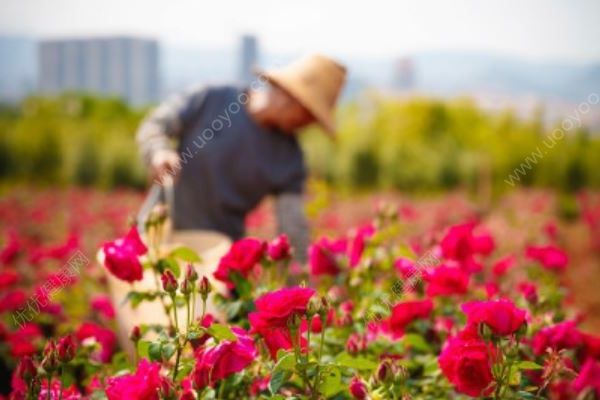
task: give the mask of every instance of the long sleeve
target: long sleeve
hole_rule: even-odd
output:
[[[304,212],[302,195],[295,193],[282,193],[276,197],[275,211],[278,223],[278,229],[280,233],[285,233],[288,237],[292,246],[294,247],[296,260],[302,263],[306,262],[307,258],[307,250],[309,242],[309,227]]]
[[[185,93],[174,95],[162,103],[148,114],[141,123],[136,134],[136,140],[140,149],[141,154],[146,163],[150,164],[153,154],[158,150],[167,149],[171,148],[171,140],[180,137],[185,128],[201,110],[202,105],[206,97],[207,92],[207,88],[197,88]]]

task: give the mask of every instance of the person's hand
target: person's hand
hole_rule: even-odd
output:
[[[158,150],[153,154],[151,161],[151,170],[152,178],[154,181],[162,184],[166,182],[170,179],[175,179],[177,176],[181,168],[180,161],[178,154],[172,150]]]

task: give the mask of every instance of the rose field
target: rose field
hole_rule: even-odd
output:
[[[581,191],[569,205],[551,192],[523,188],[502,196],[490,206],[481,208],[460,191],[427,199],[390,194],[339,196],[313,185],[306,208],[314,230],[306,266],[290,260],[293,253],[285,236],[277,237],[267,201],[247,219],[248,237],[233,244],[211,276],[202,276],[192,267],[201,260],[190,247],[166,248],[161,241],[167,217],[164,209],[156,209],[146,223],[146,232],[141,236],[129,226],[144,196],[130,190],[106,192],[88,189],[51,190],[16,187],[3,197],[0,204],[2,243],[0,254],[0,385],[4,398],[17,399],[442,399],[600,399],[600,292],[596,286],[600,275],[600,195]],[[119,308],[160,300],[166,324],[135,326],[128,335],[134,354],[127,353],[117,336]],[[115,278],[130,284],[130,291],[118,302],[111,302],[107,281]],[[137,290],[143,274],[153,271],[161,277],[152,290]],[[210,282],[224,284],[219,292]]]

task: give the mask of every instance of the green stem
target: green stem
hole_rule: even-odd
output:
[[[180,360],[181,352],[182,349],[180,345],[179,340],[177,340],[177,348],[176,359],[173,370],[172,375],[173,382],[175,382],[176,377]]]
[[[174,312],[175,326],[177,334],[179,334],[179,327],[177,311],[177,307],[175,298],[175,294],[172,294],[171,297],[173,310]]]

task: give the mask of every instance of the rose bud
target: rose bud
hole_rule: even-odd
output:
[[[287,235],[282,234],[276,238],[268,244],[267,252],[269,256],[273,261],[277,261],[290,258],[291,254],[291,249],[289,241]]]
[[[385,360],[380,363],[380,364],[377,369],[375,375],[375,377],[377,381],[383,383],[387,381],[391,378],[393,377],[393,373],[392,366],[389,360]]]
[[[137,325],[133,327],[130,333],[129,338],[132,342],[137,343],[141,338],[141,331],[139,327]]]
[[[187,278],[182,282],[180,289],[182,294],[188,296],[191,294],[192,290],[192,284]]]
[[[348,339],[346,343],[346,350],[349,354],[354,355],[355,355],[361,351],[359,342],[360,340],[358,334],[352,334]]]
[[[72,360],[75,356],[76,350],[75,342],[72,335],[67,335],[67,336],[60,338],[57,347],[58,360],[63,363],[67,363]]]
[[[43,352],[43,359],[41,363],[41,367],[47,372],[51,372],[55,370],[58,365],[58,361],[56,351],[56,346],[54,340],[49,340],[46,345]]]
[[[178,287],[178,284],[176,279],[172,272],[170,270],[166,270],[161,276],[162,284],[165,291],[171,294],[174,294]]]
[[[353,398],[359,400],[363,400],[367,399],[368,393],[367,388],[364,382],[359,378],[355,376],[351,381],[350,384],[350,393],[352,394]]]
[[[188,281],[193,282],[197,281],[198,277],[198,274],[192,264],[187,264],[186,274],[185,276]]]
[[[29,382],[37,376],[37,369],[34,364],[30,356],[25,356],[20,360],[18,365],[16,369],[16,375],[24,381]]]
[[[206,277],[207,276],[203,276],[199,284],[199,291],[201,295],[203,300],[207,300],[208,294],[212,291],[212,287],[209,281]]]

